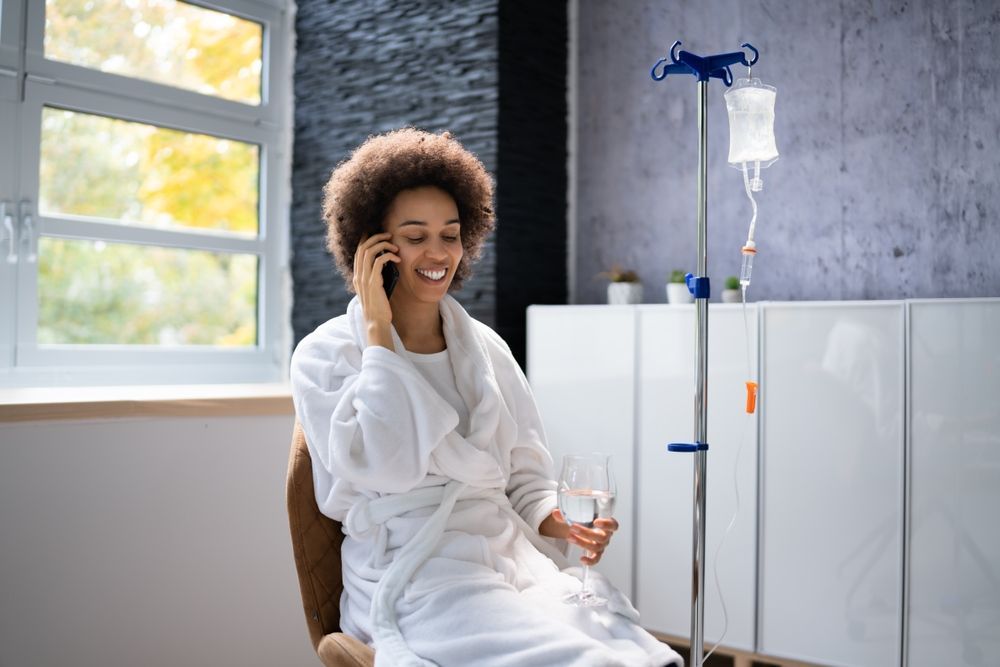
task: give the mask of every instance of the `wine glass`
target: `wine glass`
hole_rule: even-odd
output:
[[[616,491],[609,455],[595,453],[587,455],[564,455],[558,490],[558,506],[568,525],[579,524],[592,529],[597,518],[612,518]],[[593,592],[589,584],[589,566],[584,564],[581,588],[579,592],[567,596],[564,601],[577,606],[604,606],[608,601]]]

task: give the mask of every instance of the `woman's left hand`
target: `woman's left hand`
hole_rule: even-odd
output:
[[[550,532],[559,534],[547,535],[553,537],[563,537],[571,543],[583,548],[585,552],[579,561],[586,565],[595,565],[599,562],[613,535],[619,528],[618,522],[613,518],[600,518],[595,521],[592,529],[579,524],[568,525],[560,511],[556,508],[539,529],[543,535]],[[546,531],[544,524],[551,521],[557,524]]]

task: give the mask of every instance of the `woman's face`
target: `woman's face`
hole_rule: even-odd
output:
[[[398,255],[402,261],[396,265],[399,271],[399,279],[391,298],[393,307],[415,302],[437,303],[447,292],[463,254],[457,205],[450,195],[437,187],[424,186],[399,192],[388,208],[384,223],[384,230],[392,234],[392,242],[399,247]]]

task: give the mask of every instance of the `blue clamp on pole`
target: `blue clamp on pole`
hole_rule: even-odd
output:
[[[669,452],[682,453],[691,453],[699,451],[707,451],[709,447],[708,443],[669,443],[667,447]]]
[[[707,276],[703,277],[694,276],[692,273],[686,273],[685,280],[690,293],[697,299],[710,299],[710,280]]]

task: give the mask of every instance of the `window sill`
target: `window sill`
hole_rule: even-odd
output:
[[[108,419],[144,417],[174,417],[294,415],[289,385],[281,383],[263,384],[193,385],[175,385],[49,388],[20,388],[0,389],[0,423],[34,421]]]

